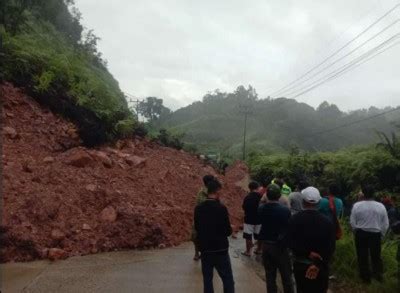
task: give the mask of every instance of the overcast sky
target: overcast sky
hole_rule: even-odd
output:
[[[233,91],[237,86],[250,84],[256,88],[260,98],[266,97],[295,79],[341,47],[396,4],[399,0],[326,0],[322,1],[308,0],[255,0],[247,1],[225,0],[156,0],[148,1],[118,0],[76,0],[76,5],[82,14],[84,26],[93,29],[100,38],[99,49],[107,60],[110,71],[118,81],[122,90],[139,97],[154,96],[163,98],[166,105],[174,110],[201,99],[204,94],[218,88],[224,91]],[[348,110],[373,106],[379,107],[400,105],[400,44],[346,74],[296,98],[313,106],[317,106],[324,100],[338,105],[341,109]],[[400,6],[371,30],[312,73],[316,73],[367,40],[400,17]],[[331,71],[337,69],[400,31],[400,21],[379,36],[332,67]],[[316,79],[324,76],[319,74]]]

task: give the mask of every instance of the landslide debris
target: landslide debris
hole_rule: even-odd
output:
[[[9,83],[0,85],[3,94],[2,129],[2,169],[3,173],[2,222],[0,229],[1,252],[0,261],[26,261],[40,258],[61,259],[70,256],[122,249],[164,247],[175,245],[190,239],[195,196],[202,185],[201,177],[207,174],[216,174],[214,170],[191,154],[157,145],[144,139],[123,140],[112,146],[104,146],[94,149],[83,148],[74,125],[40,106],[31,98]],[[247,167],[240,162],[228,169],[225,176],[219,176],[224,183],[224,202],[227,206],[235,229],[241,225],[242,217],[241,204],[244,191],[242,187],[248,175]]]

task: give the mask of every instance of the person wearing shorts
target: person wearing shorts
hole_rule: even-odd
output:
[[[250,191],[244,199],[242,207],[245,215],[244,220],[243,237],[246,241],[246,251],[241,254],[247,256],[251,256],[251,251],[254,245],[253,242],[253,238],[258,241],[258,235],[261,229],[261,223],[258,214],[258,209],[261,197],[260,193],[258,191],[259,185],[256,181],[251,181],[248,186]],[[255,252],[257,254],[261,254],[262,252],[261,242],[257,242],[257,248]]]

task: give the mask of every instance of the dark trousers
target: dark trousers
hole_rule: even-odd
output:
[[[297,293],[323,293],[327,292],[328,288],[329,278],[329,268],[326,266],[322,266],[316,279],[311,280],[306,278],[306,271],[310,265],[296,262],[294,264],[294,273],[296,281]]]
[[[213,280],[213,276],[214,268],[216,269],[223,283],[224,293],[234,293],[234,282],[229,253],[211,253],[203,252],[201,259],[203,278],[204,289],[204,293],[214,293]]]
[[[283,287],[285,293],[293,293],[294,291],[292,279],[292,271],[291,262],[288,250],[277,245],[273,244],[264,243],[263,258],[263,262],[265,270],[266,275],[267,291],[269,293],[278,293],[276,281],[277,273],[278,269],[279,270],[281,277]]]
[[[378,280],[382,280],[382,273],[383,269],[381,257],[381,233],[372,232],[368,232],[361,230],[357,230],[355,233],[355,243],[357,255],[360,277],[365,281],[369,282],[371,279],[371,272],[369,262],[369,258],[371,258],[372,268],[372,276]]]

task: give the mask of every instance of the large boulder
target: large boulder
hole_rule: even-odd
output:
[[[64,239],[66,235],[65,234],[65,233],[58,229],[55,229],[51,231],[51,237],[53,240],[60,241]]]
[[[17,132],[14,128],[7,126],[5,127],[3,127],[3,134],[8,137],[12,139],[15,139],[19,137],[17,136],[19,136]]]
[[[67,258],[68,256],[67,252],[65,250],[58,248],[50,248],[48,252],[48,258],[53,261]]]
[[[146,162],[146,159],[138,156],[128,156],[130,157],[126,157],[125,160],[128,165],[136,167],[144,166]]]
[[[50,156],[48,156],[44,158],[43,161],[43,162],[47,164],[52,163],[55,161],[54,157]]]
[[[92,164],[93,160],[93,159],[88,153],[83,150],[78,150],[69,157],[66,163],[69,165],[80,168],[83,168]]]
[[[100,152],[96,152],[96,155],[97,157],[102,163],[106,168],[111,168],[113,165],[113,163],[109,156],[104,152],[98,151]]]
[[[117,217],[117,213],[115,209],[111,206],[106,206],[108,207],[104,208],[100,214],[100,219],[105,222],[112,222],[116,221]]]

